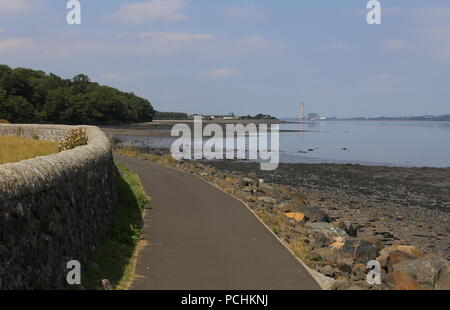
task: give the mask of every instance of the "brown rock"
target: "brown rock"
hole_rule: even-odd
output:
[[[439,290],[450,290],[450,268],[449,264],[446,264],[440,269],[437,277],[436,286],[435,288]]]
[[[423,254],[420,250],[413,246],[407,245],[393,245],[395,246],[390,246],[385,248],[380,251],[380,256],[385,256],[387,257],[391,252],[396,251],[400,251],[410,255],[416,258],[422,257],[424,255]]]
[[[102,290],[112,290],[112,285],[108,279],[103,279],[102,278],[101,283]]]
[[[388,256],[386,260],[386,265],[389,271],[390,270],[391,271],[393,266],[397,264],[408,260],[412,260],[416,259],[416,258],[406,253],[399,251],[392,251]]]
[[[393,245],[395,246],[384,247],[380,252],[380,256],[376,258],[380,263],[383,268],[387,267],[387,259],[390,253],[395,251],[399,251],[409,255],[414,258],[418,258],[423,256],[423,253],[419,250],[413,246],[405,245]]]
[[[315,249],[308,254],[308,258],[312,260],[318,261],[322,261],[325,264],[336,264],[338,257],[339,259],[339,254],[338,250],[333,248],[327,247],[323,248]]]
[[[334,248],[338,249],[342,248],[345,244],[345,238],[341,237],[333,237],[333,238],[335,242],[333,242],[330,246]]]
[[[394,289],[395,290],[424,290],[424,288],[418,283],[416,279],[412,274],[408,273],[389,273],[388,276],[388,281],[390,288]]]
[[[435,289],[437,285],[437,280],[442,270],[448,268],[449,264],[446,259],[438,255],[432,254],[418,258],[414,260],[407,260],[394,265],[392,265],[392,272],[391,270],[392,275],[406,273],[413,275],[419,284],[423,287],[427,289]]]
[[[303,221],[305,217],[306,216],[302,213],[298,212],[288,212],[286,213],[285,214],[285,215],[287,218],[294,219],[297,221]]]
[[[382,240],[379,238],[375,236],[364,236],[366,237],[361,237],[361,240],[367,241],[367,242],[371,243],[376,246],[379,251],[381,251],[382,250],[384,246]]]
[[[352,268],[352,272],[358,280],[362,280],[367,278],[367,269],[366,265],[362,264],[358,263],[360,264],[355,264]]]

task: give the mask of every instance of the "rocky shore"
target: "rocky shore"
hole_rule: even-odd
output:
[[[125,155],[136,156],[195,174],[245,202],[274,232],[299,257],[311,268],[321,274],[330,289],[450,289],[449,238],[450,175],[448,169],[376,167],[368,167],[349,165],[318,165],[282,164],[276,171],[268,172],[261,171],[256,163],[232,161],[208,162],[179,162],[166,155],[146,154],[128,150],[122,151]],[[367,279],[367,263],[372,260],[380,262],[381,284],[368,284]]]

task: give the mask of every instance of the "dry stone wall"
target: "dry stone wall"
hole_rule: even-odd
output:
[[[34,158],[16,163],[0,165],[0,289],[63,289],[66,285],[66,276],[69,271],[65,265],[71,260],[78,260],[83,265],[89,252],[94,249],[102,233],[111,222],[112,211],[116,204],[117,198],[115,187],[115,172],[109,140],[99,128],[90,126],[85,126],[89,144],[48,156]],[[71,126],[25,125],[0,125],[0,135],[32,137],[52,141],[61,141]]]

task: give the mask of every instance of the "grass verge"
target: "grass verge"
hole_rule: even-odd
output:
[[[133,278],[138,250],[143,243],[141,239],[143,224],[143,218],[145,206],[149,203],[149,199],[146,195],[138,175],[121,164],[116,164],[118,171],[116,179],[116,183],[118,194],[118,205],[113,214],[113,223],[107,230],[104,236],[88,259],[88,263],[82,272],[82,288],[91,290],[100,289],[100,284],[102,279],[108,279],[112,285],[114,289],[120,290],[128,288]]]
[[[58,146],[58,142],[42,141],[40,140],[14,136],[0,136],[0,164],[17,162],[23,160],[32,158],[40,156],[44,156],[59,152]]]

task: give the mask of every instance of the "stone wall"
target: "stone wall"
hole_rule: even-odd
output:
[[[111,222],[112,210],[116,204],[115,170],[112,158],[110,143],[104,133],[96,127],[85,126],[89,144],[66,151],[51,155],[9,164],[0,165],[0,289],[60,289],[66,287],[67,261],[78,260],[83,265],[88,254],[95,246],[101,233]],[[28,125],[0,125],[0,135],[19,135],[27,137],[37,137],[42,140],[61,141],[68,130],[76,127],[66,126]]]

